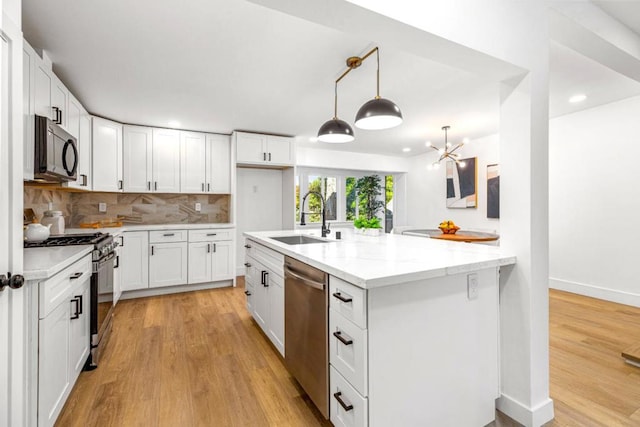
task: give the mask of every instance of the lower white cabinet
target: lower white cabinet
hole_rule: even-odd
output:
[[[113,302],[114,306],[116,305],[120,298],[122,294],[122,269],[121,265],[122,253],[122,249],[119,245],[115,250],[115,254],[116,256],[114,264],[113,277],[113,291],[114,289]]]
[[[342,376],[333,366],[330,366],[330,391],[329,396],[330,402],[329,406],[330,416],[330,420],[335,427],[352,427],[354,426],[361,427],[368,425],[368,403],[367,399],[360,395]]]
[[[39,283],[37,300],[39,304],[37,311],[39,313],[38,328],[37,368],[38,390],[37,394],[38,426],[53,426],[63,406],[85,363],[90,351],[90,294],[91,256],[87,255],[82,259],[51,278]]]
[[[179,285],[187,283],[188,273],[187,275],[188,246],[187,242],[175,242],[171,243],[151,243],[149,257],[149,288]]]
[[[119,261],[121,273],[121,289],[125,291],[143,289],[149,288],[149,231],[137,231],[135,232],[125,232],[122,234],[121,247],[121,255]]]
[[[283,270],[284,256],[252,241],[248,240],[246,245],[247,249],[245,258],[246,262],[245,283],[245,293],[247,297],[247,307],[255,320],[277,349],[284,357],[284,279]]]

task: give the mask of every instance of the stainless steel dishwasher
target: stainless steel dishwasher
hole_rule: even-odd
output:
[[[328,399],[329,390],[328,371],[328,275],[322,271],[289,257],[285,257],[285,363],[289,371],[296,379],[323,415],[328,418],[329,414]]]

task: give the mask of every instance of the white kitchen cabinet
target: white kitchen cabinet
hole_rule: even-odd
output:
[[[150,243],[149,266],[149,287],[152,288],[179,285],[186,284],[188,277],[187,271],[188,265],[187,261],[188,257],[188,246],[187,242],[177,242],[173,243]]]
[[[180,144],[179,131],[170,129],[166,129],[154,128],[152,132],[153,143],[152,158],[152,171],[153,191],[164,193],[180,193]]]
[[[50,118],[52,120],[56,119],[52,106],[52,89],[54,86],[54,79],[52,70],[44,62],[38,58],[36,61],[35,70],[34,91],[35,89],[34,100],[34,110],[36,115]]]
[[[122,140],[122,124],[98,117],[92,117],[92,167],[93,191],[99,191],[118,192],[122,191],[123,185]]]
[[[90,277],[87,277],[83,284],[73,289],[70,299],[71,307],[70,318],[70,372],[74,382],[82,370],[89,355],[90,349]]]
[[[149,233],[146,231],[137,231],[135,232],[123,232],[121,242],[121,256],[119,261],[121,272],[121,290],[126,291],[141,289],[147,289],[149,286]]]
[[[239,164],[247,164],[271,166],[293,166],[295,162],[294,153],[294,138],[250,133],[244,132],[236,132],[234,135],[236,139],[236,152],[237,156],[236,161]]]
[[[123,187],[125,192],[144,193],[152,191],[152,129],[148,127],[128,125],[123,125]]]
[[[206,177],[207,187],[206,191],[210,193],[227,194],[231,194],[231,145],[229,135],[211,134],[206,134],[206,148],[207,172]]]
[[[281,354],[284,356],[284,275],[283,270],[284,256],[251,240],[247,240],[245,257],[246,265],[245,283],[249,283],[246,290],[247,298],[247,306],[255,320]]]
[[[68,125],[68,111],[69,91],[56,75],[52,73],[51,100],[54,118],[53,119],[55,122],[69,132]]]
[[[180,184],[182,193],[202,193],[207,192],[207,144],[206,137],[204,133],[180,131],[180,138],[181,160],[181,177]]]
[[[232,229],[205,229],[201,230],[189,230],[188,284],[211,282],[233,279],[233,255],[234,251],[233,236],[236,232]]]
[[[122,294],[122,271],[121,264],[122,254],[122,250],[121,246],[116,247],[114,252],[116,257],[114,262],[113,279],[113,305],[115,306],[119,300]],[[121,235],[117,237],[120,239],[123,236]]]
[[[39,57],[33,48],[25,41],[23,44],[23,139],[23,159],[24,167],[23,180],[33,180],[34,176],[34,161],[35,107],[35,72]]]
[[[77,99],[69,92],[68,102],[67,127],[67,131],[77,139],[78,160],[77,175],[77,180],[68,183],[68,187],[89,190],[91,189],[91,154],[92,150],[91,131],[91,120],[89,115]]]

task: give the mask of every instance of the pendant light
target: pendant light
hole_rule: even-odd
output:
[[[318,132],[318,140],[323,142],[332,143],[344,143],[354,141],[354,133],[350,125],[346,122],[338,118],[337,113],[337,91],[338,79],[335,83],[334,106],[334,117],[330,120],[324,123],[320,128]]]
[[[460,160],[460,155],[454,152],[463,146],[466,142],[461,142],[451,149],[452,144],[448,142],[448,137],[447,133],[451,126],[444,126],[441,128],[445,133],[445,141],[444,148],[438,148],[429,141],[425,145],[437,151],[440,155],[438,160],[429,165],[429,169],[439,169],[440,163],[443,160],[448,158],[456,163],[460,168],[464,168],[466,166],[466,162]]]
[[[323,142],[336,143],[342,143],[354,141],[354,132],[350,125],[337,117],[337,85],[350,71],[360,66],[362,62],[375,52],[377,59],[377,90],[375,98],[367,102],[361,107],[356,115],[355,125],[361,129],[376,130],[385,129],[397,126],[402,122],[402,114],[398,106],[390,100],[379,97],[379,49],[376,47],[362,57],[349,57],[346,62],[347,68],[335,82],[334,113],[334,117],[322,125],[318,132],[318,140]]]
[[[376,94],[375,98],[365,103],[358,111],[356,115],[355,124],[358,128],[370,130],[378,130],[391,128],[400,125],[403,120],[402,114],[398,106],[390,100],[380,97],[379,92],[380,81],[379,60],[379,50],[377,46],[376,48],[367,54],[363,59],[367,57],[374,51],[376,52],[377,63],[376,82]]]

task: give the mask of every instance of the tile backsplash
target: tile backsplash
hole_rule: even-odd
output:
[[[62,210],[67,227],[77,227],[82,223],[90,223],[100,221],[121,221],[127,224],[173,224],[226,223],[230,221],[229,213],[230,209],[230,194],[204,195],[143,193],[145,194],[128,193],[75,192],[24,187],[24,207],[34,209],[37,217],[41,218],[44,211],[48,209],[48,203],[52,202],[54,210]],[[99,212],[99,203],[106,203],[106,212]],[[195,206],[196,202],[201,204],[201,211],[196,213]]]

